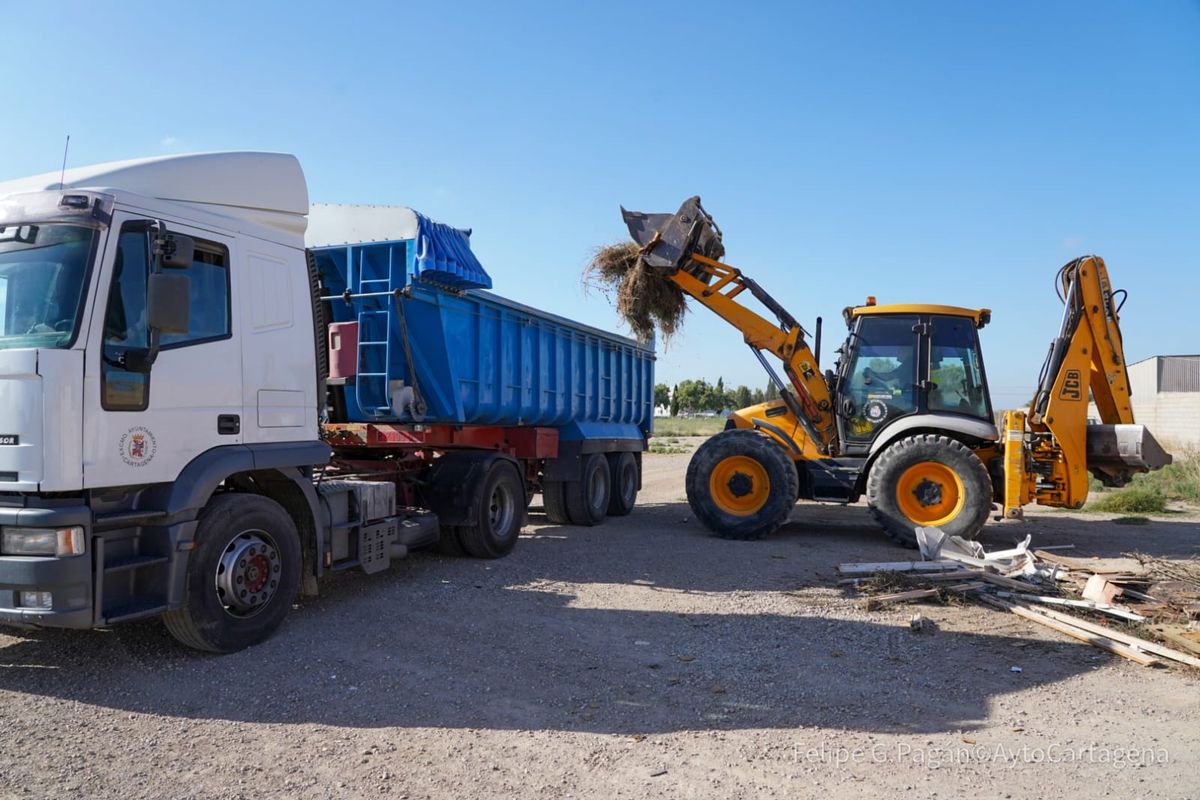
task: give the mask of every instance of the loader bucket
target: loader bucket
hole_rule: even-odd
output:
[[[628,211],[622,207],[621,211],[632,238],[643,249],[642,261],[650,268],[667,272],[688,268],[692,255],[697,253],[718,260],[724,255],[721,232],[710,215],[703,209],[699,196],[693,196],[684,202],[676,213],[658,213],[650,214]]]
[[[1139,424],[1096,424],[1087,426],[1086,441],[1086,457],[1089,471],[1106,486],[1117,487],[1126,485],[1135,474],[1159,469],[1172,463],[1173,459],[1156,440],[1146,426]]]

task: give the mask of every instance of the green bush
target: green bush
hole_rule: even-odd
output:
[[[1200,453],[1193,451],[1175,451],[1173,463],[1160,470],[1136,476],[1131,486],[1155,490],[1168,499],[1185,501],[1193,503],[1200,503]]]
[[[1088,506],[1088,510],[1112,513],[1128,514],[1145,513],[1160,513],[1166,511],[1166,498],[1162,492],[1155,488],[1135,484],[1121,490],[1104,493],[1100,498]]]

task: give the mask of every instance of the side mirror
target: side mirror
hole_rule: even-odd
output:
[[[190,278],[186,275],[174,275],[163,273],[151,273],[148,277],[147,322],[150,328],[166,333],[187,333],[189,329],[190,295]]]
[[[157,243],[161,249],[161,267],[167,269],[185,269],[191,267],[194,259],[194,240],[190,237],[180,234],[167,233],[160,237]]]

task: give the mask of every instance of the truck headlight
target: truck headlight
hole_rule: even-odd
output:
[[[79,555],[85,553],[85,539],[83,529],[80,525],[58,529],[15,527],[5,527],[0,530],[0,555],[41,556],[56,556],[63,557]]]

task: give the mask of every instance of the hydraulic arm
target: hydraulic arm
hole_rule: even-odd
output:
[[[1021,505],[1034,501],[1044,505],[1078,508],[1087,500],[1089,471],[1110,487],[1127,484],[1134,474],[1168,465],[1171,459],[1144,426],[1134,424],[1129,383],[1119,322],[1120,305],[1116,300],[1125,290],[1112,290],[1103,258],[1086,255],[1067,264],[1057,273],[1056,288],[1065,305],[1060,334],[1052,341],[1029,412],[1010,411],[1005,414],[1005,516],[1019,518]],[[1099,424],[1088,424],[1089,390],[1099,418]]]
[[[758,284],[739,270],[717,260],[724,254],[720,230],[701,205],[699,197],[692,197],[684,203],[676,214],[644,214],[621,209],[632,237],[643,249],[643,261],[648,268],[658,270],[690,296],[704,305],[742,332],[744,339],[778,387],[782,397],[819,451],[825,455],[836,449],[836,428],[830,392],[801,326],[792,315]],[[737,297],[747,291],[777,317],[775,324],[745,306]],[[779,380],[774,370],[763,356],[766,351],[780,359],[794,395]]]

